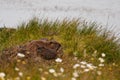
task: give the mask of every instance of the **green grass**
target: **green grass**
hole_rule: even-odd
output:
[[[46,69],[43,65],[45,63],[38,65],[36,65],[43,68],[43,72],[38,72],[38,67],[31,67],[33,68],[29,70],[28,67],[27,66],[29,65],[23,66],[21,68],[20,64],[18,67],[20,67],[25,75],[20,79],[22,80],[26,80],[27,75],[28,76],[31,76],[31,80],[40,80],[41,78],[41,76],[43,76],[47,78],[47,80],[71,80],[73,70],[71,67],[78,61],[72,61],[68,59],[73,59],[77,56],[79,61],[85,60],[84,61],[90,62],[96,65],[100,64],[99,63],[98,58],[101,57],[101,54],[104,53],[106,54],[105,61],[105,66],[101,69],[96,69],[102,71],[103,74],[100,76],[97,75],[96,71],[80,74],[80,77],[76,78],[79,80],[89,80],[87,79],[94,80],[119,80],[120,78],[118,74],[119,74],[120,68],[119,66],[120,62],[119,63],[120,57],[120,52],[119,39],[118,39],[114,36],[111,34],[109,34],[109,31],[103,30],[95,23],[90,23],[76,19],[70,20],[65,20],[67,19],[60,21],[57,20],[55,21],[42,20],[38,21],[37,19],[32,19],[26,24],[22,24],[17,27],[17,29],[13,29],[5,28],[0,29],[0,51],[9,47],[18,45],[23,44],[31,40],[37,40],[41,38],[44,38],[53,39],[61,43],[63,48],[65,57],[63,60],[64,60],[63,64],[58,64],[53,61],[53,65],[51,62],[51,66],[47,65]],[[66,71],[61,77],[54,78],[52,74],[49,75],[45,74],[44,73],[51,67],[57,70],[61,67],[64,67]],[[16,72],[10,68],[7,69],[7,71],[5,67],[5,69],[0,69],[0,71],[3,71],[10,74],[5,78],[9,78],[11,76],[15,77],[14,74],[18,73]],[[65,65],[71,65],[70,68],[66,68],[68,67]],[[28,70],[27,69],[24,73],[24,69],[23,67],[27,68]]]

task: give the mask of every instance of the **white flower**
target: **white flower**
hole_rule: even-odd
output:
[[[96,68],[98,68],[90,63],[85,65],[87,66],[87,67],[92,70]]]
[[[74,77],[72,77],[71,80],[78,80]]]
[[[104,62],[104,59],[102,58],[97,59],[102,63]]]
[[[87,67],[91,67],[94,66],[90,63],[86,64]]]
[[[6,75],[4,72],[0,72],[0,78],[4,78]]]
[[[79,66],[82,68],[86,68],[86,66],[84,65]]]
[[[55,70],[53,69],[49,69],[50,74],[51,73],[55,73]]]
[[[73,67],[73,69],[75,69],[79,67],[81,65],[79,64],[75,64]]]
[[[84,72],[86,72],[90,71],[90,69],[84,69]]]
[[[107,55],[104,53],[101,54],[103,58],[104,57]]]
[[[64,71],[64,68],[61,67],[60,70],[63,74]]]
[[[79,62],[84,65],[88,63],[84,61],[81,61],[83,62]]]
[[[94,69],[92,64],[86,64],[86,66],[90,69]]]
[[[105,64],[100,64],[97,66],[103,67],[104,65]]]
[[[17,56],[22,58],[26,56],[25,55],[21,53],[17,53]]]
[[[79,75],[77,71],[75,71],[74,73],[73,71],[73,76],[77,78],[78,76],[79,78]]]
[[[101,71],[97,71],[97,74],[100,75],[103,73]]]
[[[24,75],[22,74],[24,73],[20,72],[17,74],[21,77]]]
[[[55,61],[61,63],[62,61],[62,59],[61,58],[57,58],[56,60],[55,58]]]
[[[19,68],[15,67],[15,71],[19,71]]]

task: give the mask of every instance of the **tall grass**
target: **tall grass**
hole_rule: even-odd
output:
[[[69,20],[58,21],[58,20],[51,22],[46,19],[47,20],[40,20],[40,21],[36,19],[33,19],[28,22],[30,23],[19,25],[17,29],[11,29],[5,28],[1,29],[0,34],[0,46],[1,44],[0,50],[2,50],[6,48],[7,47],[15,46],[16,45],[23,44],[28,41],[36,39],[45,38],[43,37],[50,39],[54,39],[61,43],[63,47],[64,51],[65,54],[72,55],[82,58],[84,58],[84,52],[86,51],[87,54],[85,55],[90,57],[94,52],[95,51],[97,51],[97,57],[99,57],[101,53],[105,53],[107,56],[106,58],[107,62],[118,62],[120,59],[120,47],[115,37],[116,36],[109,35],[109,32],[105,31],[101,29],[98,29],[99,26],[94,23],[80,22],[80,20],[74,19],[69,21]]]

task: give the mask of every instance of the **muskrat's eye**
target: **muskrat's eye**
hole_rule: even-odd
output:
[[[37,51],[41,53],[43,51],[43,47],[39,47],[37,50],[39,50]]]

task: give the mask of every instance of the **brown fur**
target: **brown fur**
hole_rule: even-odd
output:
[[[9,62],[14,61],[20,58],[17,56],[17,53],[21,53],[25,55],[25,59],[27,60],[28,59],[32,59],[34,60],[41,57],[42,58],[47,60],[54,59],[57,57],[61,57],[63,54],[63,53],[62,49],[61,44],[56,41],[52,40],[49,40],[45,38],[38,40],[34,40],[26,43],[23,45],[16,46],[2,51],[2,55],[0,57],[0,61],[4,61]]]

